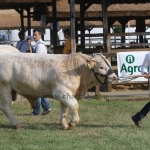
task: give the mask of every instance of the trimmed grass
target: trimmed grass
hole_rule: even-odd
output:
[[[149,150],[150,148],[149,135],[150,131],[150,127],[149,122],[150,118],[149,114],[142,122],[144,127],[140,128],[136,127],[131,120],[131,116],[141,109],[147,102],[136,102],[126,101],[110,102],[94,100],[83,100],[78,102],[80,107],[79,111],[80,121],[78,125],[72,130],[62,130],[62,128],[59,124],[60,108],[60,103],[54,100],[50,100],[51,104],[52,110],[49,115],[43,116],[25,116],[31,112],[29,103],[26,101],[18,101],[14,102],[13,107],[14,113],[16,117],[22,125],[24,127],[20,130],[16,130],[12,129],[10,123],[4,114],[0,111],[0,150],[71,150],[69,149],[76,150]],[[68,118],[69,123],[71,116],[69,111]]]

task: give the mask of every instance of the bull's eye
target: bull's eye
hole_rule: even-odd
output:
[[[100,67],[100,69],[104,69],[104,67]]]

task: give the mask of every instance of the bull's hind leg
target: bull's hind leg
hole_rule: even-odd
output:
[[[14,129],[20,129],[21,127],[21,126],[17,119],[14,117],[11,106],[12,99],[11,90],[7,89],[3,87],[2,89],[1,87],[0,96],[0,108],[8,118],[13,126]]]
[[[63,129],[68,129],[69,127],[67,123],[66,117],[68,112],[68,110],[69,108],[65,105],[62,103],[61,104],[61,111],[60,122],[63,127]]]

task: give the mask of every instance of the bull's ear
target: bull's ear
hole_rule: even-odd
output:
[[[90,70],[91,69],[93,65],[92,66],[92,61],[90,60],[86,60],[87,66]]]
[[[96,62],[96,58],[94,57],[90,59],[90,61],[95,62]]]

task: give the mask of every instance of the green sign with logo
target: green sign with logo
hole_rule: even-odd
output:
[[[127,55],[126,58],[126,62],[130,64],[131,64],[135,61],[135,57],[132,55]]]
[[[118,52],[117,55],[117,60],[118,72],[118,76],[124,76],[137,75],[141,75],[141,67],[143,62],[146,55],[149,54],[150,57],[150,52],[148,51],[134,51],[137,49],[135,49],[132,51],[126,51],[126,50],[125,48],[124,52]],[[143,77],[140,77],[133,80],[134,81],[147,81],[147,79]],[[144,69],[146,69],[150,68],[150,66],[149,66]]]
[[[139,66],[134,65],[136,66],[128,66],[131,65],[133,62],[134,64],[135,58],[133,55],[127,55],[125,59],[126,63],[124,63],[122,64],[120,72],[125,71],[126,73],[130,73],[130,75],[131,75],[136,72],[141,72],[141,65]]]

